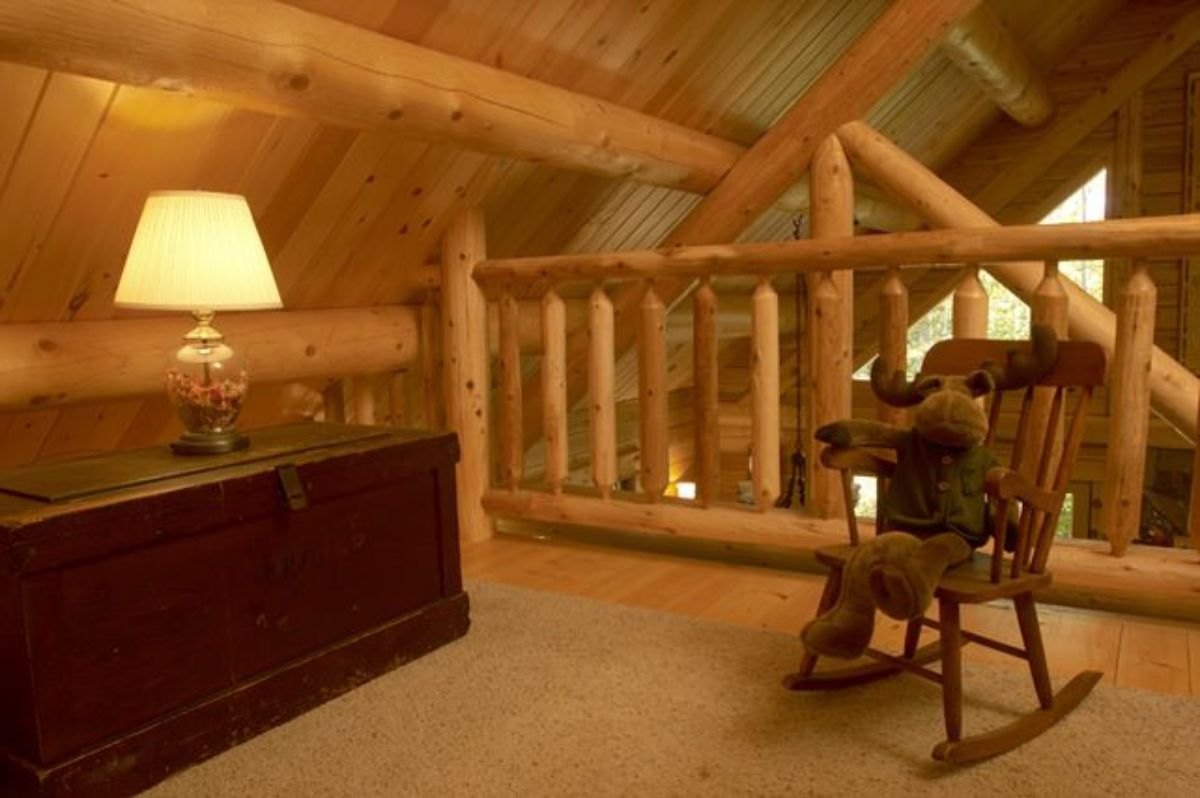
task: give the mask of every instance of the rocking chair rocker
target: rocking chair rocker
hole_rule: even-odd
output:
[[[1002,754],[1038,736],[1079,705],[1103,675],[1089,670],[1077,674],[1056,694],[1052,688],[1036,612],[1034,592],[1052,582],[1046,566],[1070,473],[1082,438],[1093,389],[1105,381],[1106,357],[1102,347],[1092,342],[1061,341],[1055,364],[1037,383],[1025,389],[1009,468],[992,468],[986,479],[988,511],[994,515],[992,556],[977,551],[969,561],[946,571],[935,590],[939,619],[919,618],[908,622],[902,656],[868,648],[866,653],[874,662],[817,672],[817,656],[805,652],[797,672],[786,677],[783,684],[790,690],[827,690],[855,686],[907,671],[942,685],[946,738],[933,749],[932,758],[959,764]],[[969,737],[962,736],[961,647],[973,642],[1027,661],[1040,707],[1002,727]],[[838,597],[843,569],[858,539],[852,490],[853,472],[875,474],[881,497],[895,464],[874,453],[854,447],[828,447],[822,453],[822,464],[841,471],[851,543],[817,550],[817,559],[831,568],[817,612],[818,616],[833,606]],[[985,360],[1002,362],[1013,341],[959,339],[936,344],[924,359],[923,372],[933,374],[966,374]],[[1011,598],[1025,647],[1017,647],[960,628],[960,606]],[[1044,440],[1030,441],[1035,394],[1052,394]],[[1021,507],[1013,556],[1005,557],[1004,540],[1011,503]],[[1056,443],[1070,388],[1079,395],[1059,456]],[[1003,393],[995,392],[991,403],[987,444],[991,444],[998,425]],[[922,626],[940,631],[940,639],[918,648]],[[941,673],[924,666],[940,659]],[[881,517],[877,519],[877,533],[884,531]],[[1021,474],[1036,473],[1036,483]]]

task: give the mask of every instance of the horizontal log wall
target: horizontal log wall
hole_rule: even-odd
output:
[[[103,399],[161,392],[164,372],[191,324],[184,314],[169,317],[104,321],[0,325],[0,412],[39,408]],[[263,383],[341,375],[383,373],[415,363],[420,346],[420,317],[418,309],[402,306],[384,306],[375,308],[218,314],[215,324],[226,336],[227,342],[245,359],[253,381]]]

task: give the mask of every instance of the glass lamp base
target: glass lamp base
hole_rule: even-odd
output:
[[[210,455],[227,453],[247,448],[249,444],[248,437],[235,428],[230,428],[219,431],[205,432],[185,431],[180,438],[169,445],[177,455]]]

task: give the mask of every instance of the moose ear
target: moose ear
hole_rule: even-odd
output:
[[[983,369],[977,369],[966,376],[964,380],[965,384],[972,396],[977,397],[984,396],[994,391],[996,386],[992,374]]]

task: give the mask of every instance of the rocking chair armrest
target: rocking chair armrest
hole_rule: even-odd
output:
[[[871,474],[878,477],[889,478],[893,475],[896,466],[895,462],[872,452],[865,448],[852,446],[845,447],[833,446],[828,446],[822,450],[820,457],[821,463],[827,468]]]
[[[1053,493],[1038,487],[1017,471],[1004,467],[998,467],[988,470],[985,479],[985,488],[989,496],[1005,500],[1017,499],[1047,513],[1053,513],[1059,509],[1060,497]]]

